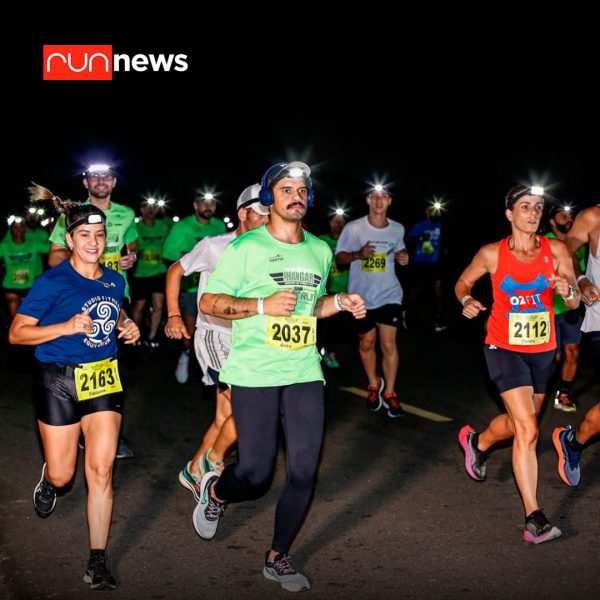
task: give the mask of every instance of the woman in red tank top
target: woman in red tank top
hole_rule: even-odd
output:
[[[536,494],[538,469],[536,451],[538,435],[538,417],[545,394],[547,382],[554,370],[555,339],[553,301],[554,294],[560,294],[570,308],[576,308],[580,300],[570,255],[564,243],[559,240],[541,237],[537,233],[543,210],[543,191],[518,184],[507,193],[505,214],[511,225],[511,235],[505,239],[482,247],[462,274],[455,287],[456,296],[463,305],[463,315],[471,320],[487,308],[471,295],[472,286],[483,276],[490,274],[493,291],[493,301],[484,350],[490,376],[496,385],[507,411],[498,416],[479,434],[468,424],[460,430],[459,441],[465,453],[465,468],[474,480],[484,481],[486,473],[486,454],[496,442],[513,438],[512,466],[525,511],[525,525],[523,540],[538,544],[561,536],[559,528],[553,527],[539,507]]]

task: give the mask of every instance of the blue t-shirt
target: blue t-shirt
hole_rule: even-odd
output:
[[[428,232],[430,240],[417,240],[416,250],[412,260],[417,263],[432,264],[436,264],[440,261],[441,255],[441,223],[426,219],[416,223],[411,229],[408,234],[408,238],[418,238]]]
[[[19,308],[18,313],[37,319],[42,327],[65,322],[88,307],[88,313],[93,321],[93,331],[88,334],[67,335],[38,345],[35,351],[36,358],[43,362],[52,362],[62,366],[66,364],[79,364],[101,360],[117,355],[116,328],[122,303],[125,286],[125,279],[115,271],[105,268],[102,276],[97,280],[87,279],[74,270],[69,260],[65,260],[56,267],[42,274],[35,282]]]

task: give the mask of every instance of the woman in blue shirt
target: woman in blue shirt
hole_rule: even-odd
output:
[[[117,338],[124,338],[125,344],[134,344],[140,335],[137,325],[121,309],[125,282],[119,273],[102,267],[99,261],[105,248],[106,218],[103,212],[94,206],[63,201],[44,188],[36,186],[30,189],[34,200],[51,199],[59,211],[65,214],[67,226],[66,239],[72,254],[69,260],[46,272],[37,280],[19,308],[9,332],[10,343],[36,346],[35,354],[39,364],[38,393],[36,411],[45,457],[41,478],[34,490],[34,506],[39,516],[45,518],[54,510],[58,490],[70,482],[75,472],[80,431],[85,437],[85,473],[88,486],[87,515],[91,556],[83,579],[93,589],[113,589],[116,583],[107,567],[105,554],[112,511],[112,470],[122,416],[123,397],[117,362]]]

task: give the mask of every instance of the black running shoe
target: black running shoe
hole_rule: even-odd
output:
[[[550,523],[541,509],[537,509],[526,518],[523,536],[524,541],[537,544],[552,540],[561,536],[561,531]]]
[[[90,558],[86,571],[83,578],[84,583],[90,584],[90,589],[95,590],[113,590],[116,586],[116,581],[110,572],[106,565],[106,556],[94,556]]]
[[[281,553],[277,554],[273,562],[268,561],[269,552],[267,550],[263,572],[264,577],[270,580],[279,582],[281,587],[288,591],[296,592],[310,589],[311,585],[307,577],[301,573],[297,571],[291,561],[291,559],[287,554]]]
[[[45,478],[46,463],[44,463],[41,477],[33,492],[33,498],[34,508],[40,517],[45,518],[51,514],[55,507],[57,495],[57,490],[54,486],[47,482]]]

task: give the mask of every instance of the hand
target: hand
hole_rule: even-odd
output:
[[[89,309],[85,308],[83,312],[73,316],[65,323],[66,335],[82,334],[87,335],[91,334],[93,331],[93,321],[89,314]]]
[[[341,293],[338,300],[345,310],[351,313],[357,320],[365,317],[367,312],[365,305],[364,300],[360,294],[355,294]]]
[[[137,259],[136,253],[128,253],[127,255],[121,256],[119,260],[119,264],[122,270],[127,270],[133,267]]]
[[[367,242],[357,253],[357,255],[360,260],[364,260],[375,253],[375,247],[369,242]]]
[[[178,339],[192,339],[183,320],[181,316],[173,316],[168,319],[165,328],[165,333],[167,338]]]
[[[283,291],[277,292],[269,297],[264,299],[264,303],[263,306],[265,314],[273,316],[290,316],[295,308],[297,303],[297,298],[295,292],[292,290]]]
[[[463,308],[462,313],[466,318],[471,319],[478,316],[481,311],[487,310],[485,306],[478,301],[473,298],[470,298],[465,301]]]
[[[569,283],[567,279],[563,277],[555,275],[549,276],[549,280],[554,291],[564,298],[565,297],[570,295],[570,288]]]
[[[587,306],[592,306],[596,302],[600,301],[600,289],[586,278],[580,280],[579,285],[582,296],[582,299]]]
[[[126,318],[121,325],[118,325],[117,328],[120,332],[117,338],[125,338],[125,344],[132,344],[136,342],[140,337],[140,331],[136,323],[132,319]]]
[[[396,251],[395,254],[395,259],[401,266],[405,266],[408,264],[409,260],[409,255],[405,248],[404,250]]]

